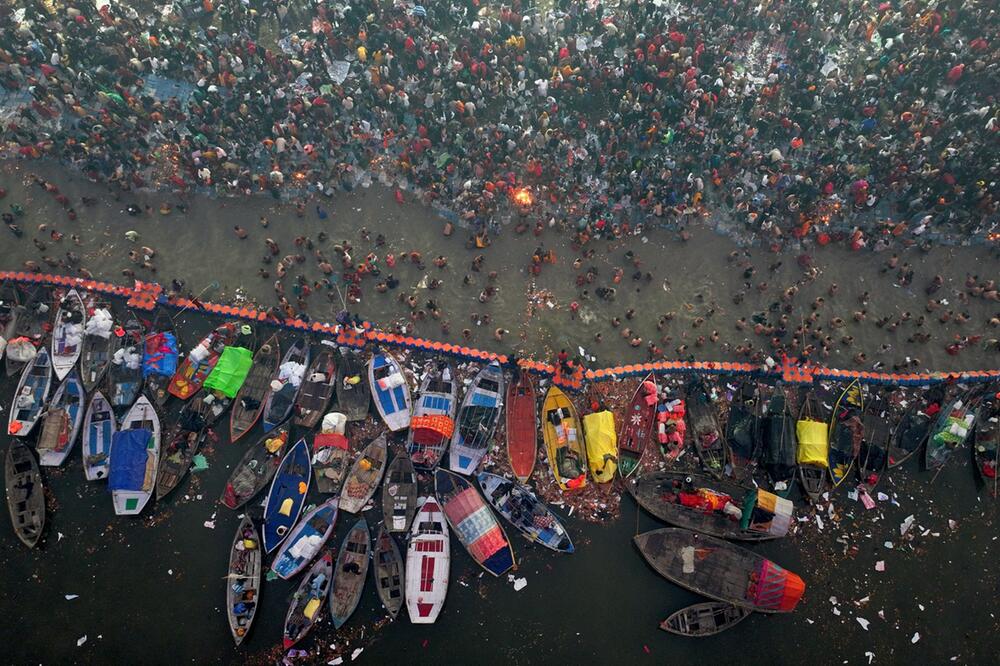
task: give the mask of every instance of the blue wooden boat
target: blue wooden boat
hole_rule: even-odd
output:
[[[310,346],[304,338],[300,338],[286,352],[272,381],[271,389],[267,393],[263,409],[262,426],[264,432],[269,432],[288,419],[291,413],[304,378],[304,373],[310,362]],[[291,364],[297,364],[302,366],[302,373],[299,377],[298,385],[288,379],[287,374]],[[278,390],[273,389],[280,384]]]
[[[456,419],[457,425],[452,436],[450,455],[450,468],[459,473],[468,475],[473,473],[492,445],[495,431],[501,415],[504,386],[503,372],[498,362],[494,361],[481,369],[467,390]]]
[[[456,407],[457,385],[452,366],[432,361],[425,368],[425,375],[421,383],[418,397],[414,405],[407,441],[407,451],[414,466],[426,470],[434,469],[442,458],[454,431],[454,419]]]
[[[554,513],[525,487],[496,474],[483,472],[478,475],[479,483],[487,500],[494,509],[529,540],[558,552],[570,553],[574,552],[574,547],[567,531]]]
[[[42,427],[36,446],[40,465],[57,467],[63,464],[71,452],[82,424],[84,411],[84,389],[75,368],[66,377],[55,393],[47,408]]]
[[[287,580],[299,573],[320,551],[332,533],[338,516],[338,498],[334,497],[321,504],[304,516],[282,545],[274,559],[271,568],[280,578]]]
[[[515,563],[513,551],[505,532],[480,494],[466,478],[439,467],[435,473],[435,493],[451,528],[471,557],[488,572],[495,576],[500,576],[512,568]]]
[[[43,348],[38,350],[36,357],[25,366],[20,379],[9,414],[8,434],[13,436],[24,437],[29,434],[37,422],[46,403],[51,383],[51,367],[50,356],[47,350]]]
[[[286,454],[274,477],[266,500],[264,517],[263,540],[266,552],[270,552],[277,548],[288,535],[299,516],[304,505],[311,477],[311,466],[308,446],[305,439],[300,439]]]
[[[83,463],[86,479],[90,481],[106,479],[108,473],[111,441],[117,429],[117,425],[112,407],[102,393],[98,391],[91,397],[84,421],[83,440]]]
[[[409,387],[401,368],[394,358],[385,354],[375,354],[369,363],[368,373],[372,396],[379,414],[390,430],[395,432],[408,428],[410,424],[411,400]]]

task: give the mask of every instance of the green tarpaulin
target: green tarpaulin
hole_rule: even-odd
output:
[[[229,346],[224,349],[215,367],[204,382],[204,387],[215,390],[230,398],[234,398],[245,380],[253,362],[253,354],[246,348]]]

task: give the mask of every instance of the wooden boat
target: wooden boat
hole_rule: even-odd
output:
[[[495,474],[481,472],[478,476],[479,484],[486,499],[497,512],[530,541],[538,544],[557,552],[568,553],[574,552],[574,547],[567,531],[554,513],[525,487]]]
[[[314,358],[302,381],[301,387],[296,398],[294,410],[294,424],[303,428],[310,429],[314,428],[321,418],[329,403],[336,384],[336,345],[331,341],[325,340],[321,342],[319,353]]]
[[[939,405],[941,396],[933,397],[925,395],[922,399],[915,399],[907,405],[903,414],[891,437],[888,455],[888,468],[892,469],[902,465],[920,451],[927,439],[933,420],[925,410],[932,405]]]
[[[481,369],[467,389],[456,418],[456,426],[452,436],[449,467],[460,474],[472,475],[493,444],[493,438],[501,414],[504,391],[504,381],[502,369],[498,362],[494,361]]]
[[[80,356],[80,378],[85,392],[92,393],[103,381],[111,362],[111,356],[116,348],[117,339],[113,334],[109,333],[107,338],[97,334],[84,335]],[[110,308],[105,305],[105,309],[110,313]]]
[[[405,376],[397,361],[387,354],[375,354],[369,362],[368,377],[373,401],[380,416],[390,430],[394,432],[408,428],[410,424],[411,401],[409,387]]]
[[[360,351],[347,348],[341,348],[337,368],[336,397],[337,409],[347,416],[348,421],[357,421],[365,419],[368,413],[371,396],[368,382],[366,380],[366,364]]]
[[[520,483],[527,483],[532,474],[537,456],[538,424],[535,386],[528,372],[524,370],[518,373],[515,381],[511,381],[507,386],[505,402],[506,412],[506,428],[507,450],[513,474]]]
[[[299,384],[296,384],[288,373],[295,366],[302,366],[303,373],[310,361],[310,348],[308,343],[304,338],[300,338],[288,349],[283,357],[277,374],[273,377],[266,395],[262,415],[263,430],[268,433],[289,418],[304,377],[299,376]]]
[[[286,454],[274,477],[265,504],[263,532],[263,541],[266,552],[270,553],[282,543],[297,520],[303,508],[308,491],[311,475],[308,447],[304,439],[300,439]]]
[[[356,609],[363,591],[369,565],[370,536],[366,519],[360,518],[348,533],[338,554],[329,601],[332,621],[336,629],[340,629],[347,621]]]
[[[763,450],[762,460],[772,491],[782,497],[788,497],[794,488],[798,468],[797,455],[798,447],[795,422],[787,397],[786,389],[782,386],[776,386],[768,401],[765,417],[761,420],[760,437]]]
[[[407,456],[397,455],[387,469],[383,483],[382,492],[382,507],[384,523],[390,532],[408,532],[416,511],[416,504],[418,496],[418,485],[416,473],[413,464]]]
[[[326,603],[333,576],[333,557],[327,550],[313,565],[308,574],[303,578],[292,599],[284,624],[283,649],[287,651],[306,635],[321,616],[322,608]]]
[[[892,433],[892,426],[889,402],[886,394],[877,390],[869,391],[862,420],[864,436],[860,446],[857,469],[858,480],[870,493],[888,471],[888,448]]]
[[[406,449],[411,461],[415,467],[426,470],[432,470],[438,465],[450,441],[454,431],[454,420],[457,403],[457,383],[454,378],[454,371],[450,365],[431,361],[424,369],[424,374],[419,390],[418,398],[413,406],[413,412],[407,437]]]
[[[405,571],[405,598],[409,619],[412,624],[433,624],[442,610],[448,589],[450,568],[450,542],[447,522],[435,497],[423,497],[418,499],[418,510],[412,525],[408,542]]]
[[[741,481],[745,481],[751,478],[754,465],[762,452],[767,466],[771,453],[784,454],[784,462],[791,461],[791,474],[784,470],[774,470],[784,476],[778,481],[794,482],[795,466],[794,462],[795,450],[794,446],[775,449],[769,449],[762,440],[761,407],[762,398],[760,387],[755,379],[747,377],[737,382],[737,389],[731,400],[725,431],[726,440],[733,468],[733,476]],[[774,482],[776,477],[769,475]],[[776,465],[771,461],[772,468]]]
[[[270,484],[284,456],[289,436],[288,428],[281,428],[276,431],[265,435],[257,442],[249,448],[230,476],[223,492],[220,502],[234,511],[242,506]]]
[[[553,384],[548,390],[543,403],[541,417],[543,436],[550,468],[557,483],[562,490],[582,488],[587,484],[587,460],[581,424],[575,407],[568,397]]]
[[[39,350],[34,359],[29,363],[25,365],[9,412],[8,434],[17,437],[25,437],[29,434],[39,419],[46,402],[52,380],[50,358],[48,351],[43,348]]]
[[[169,397],[169,387],[177,370],[180,344],[180,340],[172,319],[166,311],[161,309],[154,318],[150,326],[149,335],[139,335],[143,351],[143,371],[146,394],[155,405],[163,406]]]
[[[805,590],[805,584],[800,577],[756,553],[714,537],[677,528],[663,528],[635,536],[634,541],[645,559],[662,576],[680,586],[707,597],[763,613],[779,613],[793,611]]]
[[[732,627],[748,617],[752,613],[749,609],[723,602],[706,602],[693,605],[675,612],[659,625],[662,630],[679,635],[689,637],[706,637],[718,634]]]
[[[15,360],[10,353],[10,349],[15,341],[22,338],[37,348],[41,348],[52,313],[48,303],[49,293],[48,288],[42,285],[36,285],[33,289],[29,287],[25,298],[22,302],[12,336],[5,336],[8,341],[8,348],[5,357],[5,366],[7,375],[12,376],[23,371],[27,362]]]
[[[978,398],[970,392],[965,392],[949,402],[947,407],[941,410],[929,434],[925,452],[925,465],[928,470],[939,471],[947,462],[954,450],[963,445],[968,440],[975,425],[977,414]]]
[[[804,396],[796,426],[797,451],[796,456],[802,490],[812,502],[817,502],[825,491],[828,472],[829,456],[829,434],[825,419],[820,411],[820,404],[813,390],[807,390]]]
[[[745,487],[729,481],[721,481],[709,476],[679,472],[665,471],[644,474],[636,479],[631,490],[639,506],[658,519],[676,526],[726,539],[749,541],[763,541],[783,537],[787,532],[793,519],[793,504],[787,499],[774,498],[765,508],[760,498],[762,490]]]
[[[237,647],[242,643],[250,629],[257,611],[261,586],[261,574],[263,557],[259,533],[250,517],[245,515],[236,532],[231,548],[226,590],[227,617],[233,638]]]
[[[649,373],[638,385],[622,417],[618,438],[618,473],[624,479],[630,477],[640,466],[642,459],[652,435],[652,430],[656,421],[656,412],[658,388],[654,373]]]
[[[100,391],[92,395],[84,418],[82,447],[83,453],[83,464],[85,476],[88,481],[93,481],[106,479],[108,473],[111,442],[114,434],[117,430],[117,423],[111,405]]]
[[[467,479],[453,472],[439,468],[435,472],[435,493],[451,528],[474,561],[494,576],[501,576],[515,565],[514,554],[506,534],[479,493]]]
[[[604,407],[602,401],[590,402],[591,407],[598,407],[598,411],[593,411],[583,416],[582,421],[586,451],[586,456],[591,477],[594,482],[600,484],[609,483],[615,479],[617,472],[617,431],[613,413]]]
[[[165,444],[162,448],[157,475],[156,494],[156,500],[161,500],[177,487],[189,470],[193,460],[205,438],[204,430],[190,430],[184,425],[183,415],[164,438]]]
[[[185,429],[192,431],[201,431],[213,427],[223,415],[233,401],[220,392],[203,387],[195,396],[183,405],[178,416],[178,422],[182,424]]]
[[[996,393],[984,401],[980,408],[979,419],[975,428],[972,448],[974,465],[979,475],[980,480],[989,487],[992,495],[996,498],[998,489],[998,474],[997,463],[1000,450],[1000,397],[1000,393]]]
[[[318,492],[340,495],[343,483],[351,464],[349,442],[345,435],[335,431],[322,430],[314,436],[312,458],[313,474]]]
[[[341,490],[340,509],[349,513],[360,513],[377,490],[386,466],[387,454],[387,447],[386,434],[382,433],[370,442],[361,452],[353,464],[348,474]]]
[[[52,363],[53,371],[59,381],[63,380],[76,364],[80,357],[83,344],[84,327],[86,319],[86,310],[82,299],[75,289],[71,289],[60,301],[51,337]]]
[[[36,444],[40,465],[57,467],[62,465],[71,453],[81,426],[85,409],[84,403],[85,397],[82,385],[74,369],[66,377],[53,396],[46,410],[40,435]]]
[[[686,386],[686,413],[688,421],[687,436],[701,462],[703,468],[710,474],[718,479],[722,478],[728,457],[728,449],[719,424],[716,409],[712,402],[707,389],[701,377],[693,376]]]
[[[217,363],[225,347],[233,343],[236,339],[237,327],[234,322],[228,322],[219,326],[201,341],[195,348],[190,351],[184,360],[178,367],[168,386],[168,393],[182,400],[186,400],[194,395],[202,386],[208,375]]]
[[[112,492],[114,508],[117,515],[139,515],[155,490],[161,439],[160,421],[152,404],[145,395],[141,395],[126,415],[119,430],[113,437],[110,457],[109,488]],[[133,473],[138,469],[142,471],[141,477]]]
[[[376,589],[383,606],[392,619],[396,618],[403,604],[404,582],[404,572],[403,561],[396,542],[384,524],[380,528],[375,541],[373,553],[373,561]]]
[[[308,564],[323,547],[333,532],[338,515],[338,498],[331,498],[316,507],[302,518],[282,544],[271,563],[271,569],[276,575],[285,580],[292,578],[305,568]]]
[[[253,365],[242,387],[234,400],[230,418],[230,439],[233,444],[250,431],[260,418],[266,396],[269,391],[271,378],[276,375],[281,359],[279,342],[276,335],[272,335],[255,353]]]
[[[124,335],[116,340],[116,347],[107,373],[109,392],[109,400],[113,408],[123,412],[128,410],[136,400],[143,388],[143,326],[137,317],[130,312],[123,327]]]
[[[39,540],[44,529],[46,514],[44,487],[39,467],[30,448],[21,441],[11,440],[5,458],[5,481],[6,497],[13,528],[19,539],[29,548],[33,548]]]
[[[863,422],[864,404],[864,387],[855,379],[842,391],[834,405],[829,428],[829,472],[832,485],[835,490],[846,479],[856,464],[864,434]]]
[[[16,283],[5,279],[0,285],[0,337],[4,342],[0,346],[5,348],[5,343],[15,337],[18,319],[24,311],[24,307],[20,301],[20,295]],[[3,357],[4,349],[0,348],[0,357]]]

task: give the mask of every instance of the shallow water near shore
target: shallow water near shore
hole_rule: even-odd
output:
[[[822,531],[813,519],[792,536],[753,548],[804,577],[807,594],[793,615],[755,616],[716,638],[698,641],[668,635],[656,627],[668,614],[702,599],[667,582],[646,565],[630,539],[636,533],[661,526],[624,497],[620,519],[601,524],[565,519],[578,550],[568,557],[548,553],[509,531],[527,588],[516,593],[509,581],[482,574],[453,538],[451,584],[443,614],[433,626],[413,626],[404,618],[376,629],[382,613],[370,579],[357,613],[340,633],[325,622],[301,645],[318,664],[329,660],[333,644],[346,653],[364,646],[360,660],[394,663],[544,663],[569,660],[664,663],[763,661],[780,664],[860,664],[875,663],[993,663],[998,619],[997,501],[976,487],[965,448],[936,480],[911,463],[878,487],[890,496],[871,511],[836,490],[832,517],[824,507]],[[605,281],[631,247],[656,277],[636,294],[627,275],[612,307],[585,301],[575,322],[566,308],[575,295],[571,252],[563,237],[548,229],[540,239],[514,236],[508,226],[485,253],[484,271],[498,270],[500,293],[487,307],[476,300],[486,274],[475,275],[476,288],[461,285],[472,256],[459,230],[452,238],[441,237],[442,222],[419,205],[398,206],[388,191],[373,189],[321,203],[332,215],[321,223],[311,205],[304,219],[269,199],[221,200],[191,198],[189,214],[132,218],[120,211],[130,202],[158,204],[173,197],[145,194],[108,202],[105,189],[49,165],[6,163],[0,181],[11,192],[3,203],[25,202],[25,238],[0,243],[0,262],[6,269],[42,255],[29,241],[43,221],[67,234],[59,251],[70,250],[69,233],[81,234],[83,263],[99,278],[125,283],[127,229],[140,231],[139,244],[156,248],[157,280],[183,277],[194,294],[218,280],[203,298],[224,301],[240,288],[263,303],[273,303],[272,281],[255,276],[266,236],[291,253],[292,237],[328,231],[331,244],[348,237],[362,255],[369,248],[357,236],[360,225],[385,234],[390,251],[421,250],[427,262],[440,253],[450,257],[444,286],[432,295],[453,320],[453,342],[472,312],[490,312],[494,323],[475,332],[473,344],[506,352],[514,345],[537,356],[582,344],[602,365],[636,359],[636,353],[605,322],[635,307],[635,330],[653,334],[657,317],[665,311],[678,311],[672,326],[678,337],[717,300],[713,326],[735,343],[743,340],[731,320],[767,307],[776,295],[751,293],[737,311],[729,298],[742,274],[725,260],[734,244],[702,228],[685,244],[666,232],[650,231],[647,244],[638,239],[606,245],[595,260]],[[220,440],[205,451],[211,469],[190,475],[172,495],[136,520],[115,517],[104,485],[84,483],[78,450],[63,469],[44,472],[50,495],[47,531],[38,550],[26,551],[8,526],[0,527],[0,611],[6,619],[0,633],[10,663],[274,663],[280,660],[281,627],[296,580],[266,582],[256,622],[243,648],[233,648],[224,614],[226,566],[238,516],[216,503],[226,478],[260,429],[233,446],[219,426]],[[911,290],[897,288],[877,270],[883,256],[827,248],[816,257],[824,273],[814,286],[818,294],[833,280],[842,288],[834,300],[853,310],[859,292],[871,291],[871,312],[923,308],[923,283],[939,272],[948,278],[946,289],[961,289],[965,271],[996,266],[982,249],[961,248],[903,255],[918,271]],[[87,195],[102,199],[72,222],[41,188],[18,185],[29,169],[56,184],[75,201]],[[935,343],[916,352],[931,370],[991,366],[992,357],[971,349],[954,358]],[[377,295],[368,281],[359,314],[385,326],[404,313],[393,294]],[[793,256],[773,257],[760,249],[752,250],[760,278],[779,283],[798,275]],[[878,346],[890,340],[901,354],[905,345],[869,321],[850,330],[874,359]],[[529,288],[524,273],[530,254],[540,241],[559,256]],[[212,321],[189,311],[177,319],[188,346],[211,328]],[[526,292],[549,288],[556,306],[526,315]],[[339,305],[314,294],[309,311],[315,318],[330,318]],[[424,273],[402,263],[396,273],[404,287],[415,285]],[[6,413],[16,381],[0,378],[0,401]],[[911,513],[915,518],[913,541],[900,540],[899,525]],[[699,359],[724,359],[720,348],[690,346]],[[965,334],[980,330],[987,307],[974,301],[975,315]],[[338,544],[354,521],[344,514],[330,543]],[[442,340],[437,322],[423,322],[416,333]],[[248,228],[252,238],[241,242],[231,234],[234,223]],[[500,346],[491,337],[495,325],[512,330]],[[778,259],[784,262],[776,277],[760,277]],[[590,342],[597,329],[607,333],[600,346]],[[256,224],[260,214],[272,220],[266,231]],[[305,264],[312,279],[320,275],[311,259]],[[855,618],[870,621],[867,632]]]

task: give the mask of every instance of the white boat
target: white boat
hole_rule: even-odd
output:
[[[117,425],[112,407],[103,394],[99,390],[91,397],[84,421],[82,448],[84,473],[88,481],[105,480],[108,473],[111,441],[117,429]]]
[[[34,358],[25,365],[9,412],[8,434],[12,436],[25,437],[30,433],[39,419],[46,402],[52,381],[50,356],[46,349],[40,349]]]
[[[116,515],[139,515],[155,490],[159,458],[161,429],[159,419],[153,406],[145,395],[141,395],[123,419],[120,430],[113,437],[110,459],[109,488],[112,492]],[[136,474],[141,463],[142,476]],[[130,433],[144,432],[149,434],[139,435]],[[141,445],[135,444],[141,438]]]
[[[405,599],[410,621],[414,624],[433,624],[443,608],[448,589],[450,568],[450,550],[449,529],[442,510],[436,499],[431,496],[418,499],[419,507],[412,525],[407,551],[405,573]]]
[[[395,432],[408,428],[410,424],[411,404],[410,390],[405,376],[397,361],[389,354],[375,354],[369,362],[368,374],[372,397],[379,414],[390,430]]]
[[[77,372],[73,370],[57,389],[47,408],[42,427],[36,446],[40,466],[57,467],[63,464],[71,452],[74,445],[83,420],[85,395]]]
[[[503,406],[504,380],[502,369],[498,362],[493,361],[482,368],[467,389],[457,414],[455,427],[452,436],[450,452],[450,470],[465,475],[474,474],[475,470],[493,445],[494,434],[498,424]]]
[[[56,376],[60,380],[64,379],[69,372],[76,364],[81,354],[86,318],[86,312],[84,304],[76,289],[69,291],[60,302],[52,334],[51,348],[52,352],[52,366]]]

